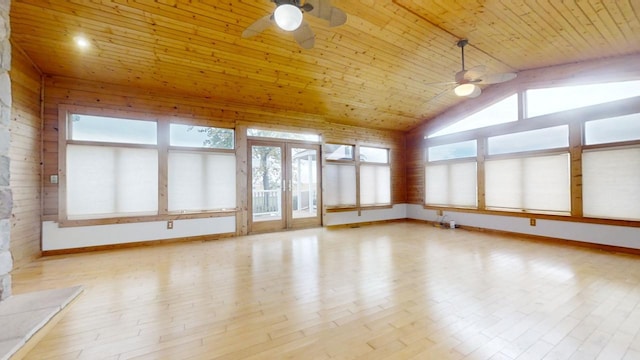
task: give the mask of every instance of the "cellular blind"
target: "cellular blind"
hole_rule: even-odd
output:
[[[360,205],[375,205],[390,204],[391,202],[390,166],[370,165],[361,164],[360,169]]]
[[[327,206],[356,206],[356,174],[355,165],[331,164],[327,164],[325,170],[325,196],[324,201]]]
[[[171,151],[169,155],[168,168],[168,211],[203,211],[210,210],[231,209],[236,207],[236,160],[234,154],[203,152],[193,152]]]
[[[428,205],[442,205],[468,207],[477,207],[477,165],[475,161],[469,162],[434,164],[427,164],[425,171],[425,203]]]
[[[584,216],[616,219],[640,220],[640,148],[618,148],[583,152],[582,164],[583,176],[583,210]]]
[[[66,149],[67,175],[66,197],[67,217],[73,219],[101,218],[122,216],[153,215],[157,214],[158,204],[158,153],[156,149],[79,145],[69,144]]]
[[[510,210],[524,210],[569,213],[571,209],[570,188],[569,154],[564,154],[494,160],[485,161],[485,178],[486,204],[487,208]]]

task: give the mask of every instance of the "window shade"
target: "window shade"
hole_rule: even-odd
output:
[[[356,176],[355,165],[346,165],[328,164],[325,169],[325,196],[324,201],[327,206],[356,206]]]
[[[588,151],[583,154],[583,211],[585,216],[618,219],[640,220],[640,148],[620,148],[610,150]]]
[[[236,162],[235,155],[231,154],[208,153],[204,152],[185,152],[171,151],[169,155],[168,180],[168,211],[194,211],[224,209],[236,208]]]
[[[569,154],[485,161],[485,170],[486,204],[488,208],[516,210],[544,211],[569,213],[571,209],[569,163]]]
[[[391,204],[391,195],[390,166],[383,166],[361,165],[360,168],[360,205],[374,205]]]
[[[156,149],[149,149],[77,145],[67,145],[66,153],[67,195],[67,215],[69,219],[97,218],[119,216],[153,215],[158,213],[158,154]]]
[[[425,169],[425,203],[429,205],[442,205],[468,207],[477,207],[477,165],[475,161],[474,162],[454,163],[435,165],[427,165]]]

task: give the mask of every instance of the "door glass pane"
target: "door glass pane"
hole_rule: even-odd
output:
[[[317,179],[317,150],[313,149],[297,148],[291,148],[291,169],[292,167],[291,182],[292,185],[291,190],[292,194],[291,199],[292,202],[291,207],[294,219],[303,218],[317,217],[317,190],[318,186]]]
[[[282,219],[282,153],[280,147],[272,146],[252,146],[252,191],[253,221],[269,221]]]

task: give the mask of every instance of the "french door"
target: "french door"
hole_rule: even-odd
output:
[[[249,196],[250,221],[249,228],[252,233],[272,231],[295,228],[321,226],[320,181],[320,146],[313,144],[305,144],[283,141],[259,140],[249,140],[250,169],[249,184],[248,188],[252,190]]]

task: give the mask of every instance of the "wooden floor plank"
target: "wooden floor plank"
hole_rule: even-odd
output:
[[[85,294],[72,305],[64,318],[27,355],[26,359],[364,359],[492,359],[496,360],[533,359],[637,359],[640,352],[640,257],[464,230],[445,230],[417,222],[400,222],[352,228],[334,229],[319,228],[200,242],[181,243],[42,258],[13,271],[14,293],[78,285],[85,286]]]

